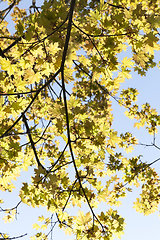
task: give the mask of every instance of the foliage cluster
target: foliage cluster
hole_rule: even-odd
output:
[[[119,206],[121,199],[126,196],[127,192],[131,192],[133,184],[142,188],[142,193],[135,203],[135,209],[147,215],[156,211],[160,201],[159,195],[160,191],[159,177],[152,165],[155,161],[151,163],[143,162],[139,156],[128,158],[122,152],[131,153],[138,140],[129,132],[118,134],[117,130],[112,127],[113,120],[112,103],[114,101],[125,109],[126,116],[135,120],[135,128],[145,127],[153,137],[153,146],[158,148],[155,141],[155,135],[160,124],[160,117],[148,102],[139,107],[137,103],[138,90],[133,88],[128,88],[120,91],[121,84],[127,79],[131,78],[131,68],[143,77],[150,68],[157,66],[154,57],[155,50],[159,50],[160,5],[158,0],[121,0],[99,0],[73,0],[69,1],[59,0],[45,0],[41,7],[33,0],[28,11],[19,7],[20,0],[6,0],[8,7],[0,11],[0,64],[1,68],[0,75],[0,175],[0,190],[12,192],[15,187],[14,181],[26,171],[34,167],[34,173],[30,181],[22,183],[19,195],[21,201],[13,208],[3,209],[3,199],[0,200],[2,205],[1,211],[6,212],[5,222],[14,220],[20,204],[26,204],[32,207],[46,206],[52,217],[39,216],[38,221],[43,224],[36,223],[32,226],[39,231],[31,239],[48,239],[56,224],[68,234],[74,234],[75,239],[90,239],[109,240],[116,236],[120,237],[123,233],[125,223],[124,218],[120,216],[113,206]],[[15,26],[15,31],[12,35],[7,28],[6,16],[10,13]],[[132,58],[125,56],[121,62],[117,56],[128,48],[132,50]],[[106,202],[109,206],[106,211],[97,213],[96,209],[102,202]],[[71,207],[78,210],[76,214],[72,214],[67,210]],[[1,239],[10,239],[7,234],[1,233]],[[83,204],[88,207],[88,211],[82,211]],[[53,215],[56,220],[52,223]],[[51,231],[47,232],[51,225]]]

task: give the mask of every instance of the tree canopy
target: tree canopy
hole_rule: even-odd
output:
[[[155,60],[155,51],[159,50],[160,5],[158,0],[118,0],[72,0],[68,1],[60,0],[45,0],[41,6],[34,0],[28,4],[28,9],[23,9],[18,5],[24,0],[2,0],[9,5],[0,11],[0,142],[0,190],[11,193],[23,172],[34,169],[31,179],[20,183],[19,201],[16,206],[9,206],[3,209],[3,199],[0,199],[1,206],[0,211],[6,214],[3,221],[9,222],[15,219],[20,205],[25,203],[31,207],[45,206],[50,213],[50,219],[40,214],[36,222],[33,226],[35,233],[31,240],[49,239],[56,224],[68,234],[73,234],[76,240],[84,239],[108,240],[122,235],[125,225],[125,220],[114,207],[119,205],[128,192],[132,191],[133,186],[141,188],[141,194],[134,203],[134,207],[137,211],[146,215],[157,211],[160,201],[160,178],[154,166],[159,159],[149,162],[143,161],[140,155],[132,157],[127,156],[139,142],[130,129],[126,132],[119,133],[112,127],[114,116],[112,109],[113,102],[124,108],[126,117],[134,120],[133,126],[138,128],[143,127],[154,137],[151,146],[160,149],[156,143],[157,130],[160,123],[160,116],[157,112],[148,102],[139,107],[137,102],[138,90],[134,88],[121,89],[121,84],[131,77],[131,69],[144,77],[148,70],[159,65]],[[6,19],[10,13],[15,29],[10,34]],[[0,232],[1,239],[14,239],[7,233]],[[99,207],[102,202],[106,202],[106,209],[99,211]],[[127,57],[126,49],[131,50],[131,58]],[[119,53],[123,53],[123,60],[119,58]],[[73,208],[74,212],[69,210]]]

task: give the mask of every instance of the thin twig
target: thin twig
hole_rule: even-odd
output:
[[[0,238],[0,240],[6,240],[4,239],[9,240],[21,238],[27,235],[27,233],[24,234],[16,237],[9,237],[5,238],[7,237],[3,238]],[[2,233],[1,232],[1,234],[2,234]]]

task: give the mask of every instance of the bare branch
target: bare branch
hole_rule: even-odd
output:
[[[11,237],[5,238],[7,237],[3,238],[0,238],[0,240],[5,240],[5,239],[9,240],[21,238],[27,235],[27,233],[16,237]],[[1,232],[0,234],[2,234]]]

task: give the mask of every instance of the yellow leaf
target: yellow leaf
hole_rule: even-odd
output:
[[[15,216],[10,214],[5,216],[4,215],[3,221],[4,219],[5,223],[10,222],[13,220],[14,220]]]
[[[126,153],[129,153],[133,151],[135,149],[131,146],[130,146],[125,149]]]
[[[0,58],[1,69],[5,71],[8,71],[6,72],[10,75],[14,74],[14,71],[18,70],[17,69],[15,64],[11,64],[11,63],[8,59],[2,58]]]
[[[51,43],[49,46],[49,51],[50,51],[52,55],[56,55],[54,54],[57,53],[61,48],[58,47],[58,42],[57,42],[53,44]]]
[[[42,230],[46,230],[47,229],[47,225],[45,224],[44,223],[41,227]]]
[[[42,77],[40,73],[39,72],[35,73],[32,69],[28,70],[27,69],[25,76],[25,78],[23,79],[28,80],[28,83],[31,84],[35,83],[36,81],[38,84],[39,81]]]
[[[137,127],[138,129],[143,126],[142,125],[140,122],[136,122],[135,124],[134,122],[134,127]]]
[[[114,155],[114,150],[110,148],[106,148],[107,152],[112,155]]]
[[[32,225],[33,228],[37,230],[41,227],[36,223]]]
[[[133,66],[134,64],[134,62],[130,61],[133,59],[131,58],[124,57],[122,61],[122,66],[125,67],[129,67],[129,68]]]
[[[84,225],[88,223],[90,220],[91,222],[92,217],[91,219],[91,215],[90,212],[87,212],[84,216],[84,212],[79,210],[78,212],[78,216],[75,220],[77,224],[78,222],[78,225]]]
[[[43,215],[38,217],[38,221],[40,221],[41,222],[45,220],[44,216]]]
[[[72,234],[72,229],[68,227],[69,228],[64,229],[66,236],[67,234],[70,235]]]
[[[36,237],[34,236],[29,238],[32,240],[36,240]]]

